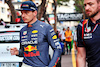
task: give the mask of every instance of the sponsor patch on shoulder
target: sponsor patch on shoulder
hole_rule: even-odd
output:
[[[57,39],[57,36],[55,35],[51,38],[53,39]]]

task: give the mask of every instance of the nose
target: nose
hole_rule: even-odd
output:
[[[85,6],[85,10],[87,10],[91,7],[88,5],[87,5]]]

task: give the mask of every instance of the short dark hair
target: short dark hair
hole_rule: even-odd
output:
[[[68,26],[67,28],[69,28]]]
[[[63,30],[65,29],[64,27]]]
[[[0,20],[3,21],[3,19]]]

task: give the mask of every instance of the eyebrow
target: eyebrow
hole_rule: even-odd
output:
[[[89,4],[93,4],[93,2],[87,2],[89,3],[84,3],[84,5]]]

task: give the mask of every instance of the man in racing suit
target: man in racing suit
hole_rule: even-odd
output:
[[[27,25],[21,29],[20,34],[20,45],[21,45],[19,50],[16,49],[18,48],[13,47],[15,48],[11,48],[11,55],[15,55],[22,56],[24,57],[22,67],[55,67],[57,63],[57,61],[58,61],[61,54],[61,45],[60,45],[56,35],[53,28],[48,24],[42,22],[38,20],[37,19],[36,17],[37,13],[37,9],[35,4],[31,1],[26,1],[22,3],[21,7],[22,8],[17,10],[21,11],[22,15],[22,17],[23,21],[27,23]],[[52,59],[50,61],[49,54],[49,45],[53,48],[54,52]]]

